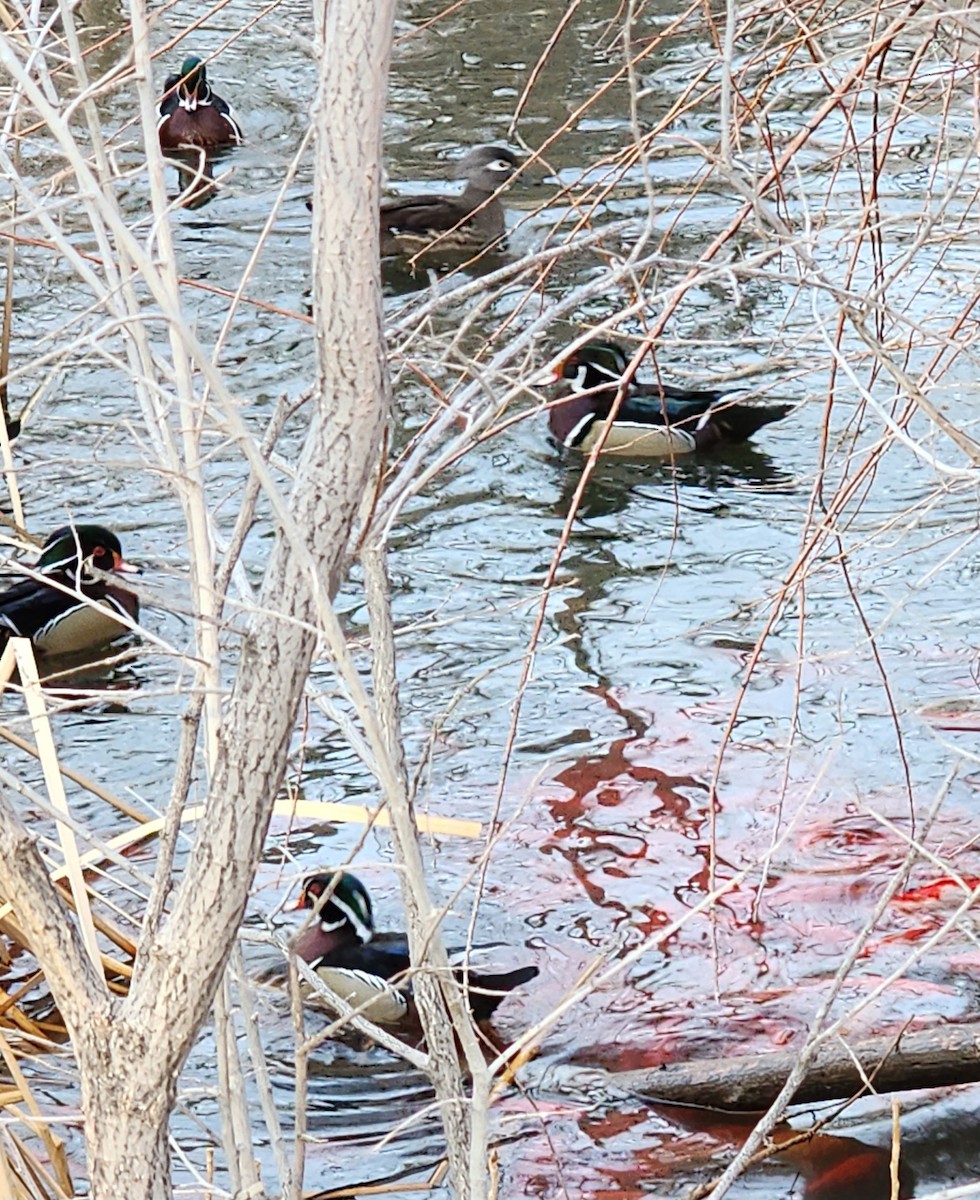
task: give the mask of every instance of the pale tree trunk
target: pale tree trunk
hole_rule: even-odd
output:
[[[168,1127],[176,1092],[176,1070],[169,1073],[154,1066],[147,1070],[147,1059],[153,1040],[121,1019],[87,1018],[71,1027],[73,1047],[79,1063],[91,1194],[94,1198],[128,1197],[164,1200],[172,1195]]]
[[[285,770],[289,743],[321,626],[341,576],[345,547],[379,452],[387,390],[377,245],[381,133],[394,14],[392,1],[332,0],[322,18],[326,40],[314,116],[317,132],[313,270],[317,314],[317,375],[312,418],[288,509],[274,505],[280,528],[258,604],[243,642],[236,679],[220,726],[217,760],[190,858],[173,894],[171,911],[156,930],[144,931],[128,997],[114,999],[85,953],[74,922],[52,889],[35,846],[7,796],[0,803],[0,892],[18,898],[17,915],[69,1028],[80,1069],[92,1200],[161,1200],[172,1195],[167,1135],[177,1076],[211,1005],[241,920],[275,797]]]

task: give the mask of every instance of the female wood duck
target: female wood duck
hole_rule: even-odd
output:
[[[724,444],[744,442],[766,424],[783,418],[795,406],[734,403],[724,391],[689,389],[661,383],[643,384],[630,381],[602,447],[603,454],[654,457],[678,456]],[[630,363],[624,348],[609,340],[588,342],[559,363],[554,374],[543,382],[563,382],[562,398],[549,407],[549,427],[554,438],[563,446],[589,453],[609,424],[608,417]]]
[[[193,148],[212,150],[244,142],[243,134],[230,105],[212,91],[207,80],[205,63],[197,56],[189,56],[184,60],[180,73],[167,76],[163,98],[158,107],[158,132],[161,148],[166,151]]]
[[[484,145],[470,150],[458,163],[456,175],[467,182],[461,195],[409,195],[392,198],[382,204],[380,218],[382,256],[417,253],[438,239],[434,251],[479,251],[499,242],[501,249],[506,229],[503,206],[494,194],[511,180],[519,166],[517,158],[506,148]]]
[[[296,909],[315,909],[332,888],[312,924],[297,936],[292,944],[297,954],[312,966],[328,987],[378,1025],[395,1025],[411,1020],[414,1008],[408,978],[410,959],[407,936],[399,933],[377,933],[374,929],[371,902],[365,885],[351,873],[333,869],[305,879]],[[475,1021],[488,1021],[507,993],[539,975],[537,966],[528,966],[497,974],[467,972],[465,981],[470,1008]],[[462,983],[464,972],[457,971]]]
[[[24,578],[0,593],[0,640],[12,635],[31,638],[37,652],[49,655],[82,653],[99,648],[130,631],[130,627],[103,610],[109,609],[135,622],[138,616],[138,599],[132,592],[92,575],[91,569],[119,574],[139,574],[141,569],[123,560],[120,539],[100,525],[81,524],[57,529],[46,541],[35,569],[37,573],[86,599],[47,584],[38,578]],[[86,600],[97,601],[100,607],[95,607]]]

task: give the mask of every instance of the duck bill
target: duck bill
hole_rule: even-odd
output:
[[[141,568],[135,564],[129,563],[119,555],[115,555],[112,569],[114,573],[140,575],[143,573]]]
[[[560,383],[565,378],[563,373],[565,364],[562,360],[553,369],[545,370],[534,377],[532,381],[534,385],[540,387]]]

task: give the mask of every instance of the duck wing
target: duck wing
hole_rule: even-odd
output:
[[[468,218],[472,209],[459,197],[434,195],[411,195],[394,198],[383,203],[380,210],[381,234],[425,236],[442,232],[451,229]]]
[[[230,128],[232,139],[239,144],[243,144],[245,140],[240,124],[232,107],[226,100],[212,92],[211,97],[211,106],[224,120]]]
[[[737,393],[708,389],[690,389],[668,384],[641,384],[631,388],[617,415],[616,422],[676,427],[696,435],[698,449],[705,449],[719,442],[736,443],[746,441],[765,425],[781,419],[794,409],[794,404],[762,404],[741,402],[736,399]]]
[[[409,1012],[408,989],[401,983],[389,984],[390,980],[405,973],[411,964],[405,935],[391,934],[376,934],[369,943],[345,944],[334,948],[310,964],[326,985],[369,1019],[381,1025],[397,1025],[407,1017]]]
[[[638,385],[630,388],[619,409],[615,421],[639,425],[664,426],[690,426],[695,428],[727,393],[713,390],[692,390],[668,384],[661,385]],[[611,390],[607,393],[603,393],[601,399],[607,416],[616,394]]]
[[[376,975],[387,981],[408,971],[411,964],[407,936],[396,933],[376,933],[368,943],[347,948],[342,956],[344,965]]]
[[[32,638],[73,608],[82,606],[83,602],[55,588],[48,587],[31,578],[25,578],[4,591],[0,596],[0,626],[10,634]]]
[[[315,966],[329,965],[375,977],[387,981],[407,973],[411,964],[407,936],[399,933],[378,933],[367,943],[345,946],[325,955],[316,962]],[[539,973],[538,966],[531,965],[503,971],[465,970],[457,965],[462,957],[472,957],[473,966],[479,962],[480,957],[502,948],[510,954],[509,949],[494,943],[471,947],[469,951],[455,951],[450,954],[456,976],[461,982],[465,980],[471,993],[487,992],[486,996],[472,995],[471,999],[474,1015],[483,1020],[481,1013],[491,1014],[506,993],[536,977]]]

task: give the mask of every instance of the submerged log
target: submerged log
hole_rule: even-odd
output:
[[[848,1044],[839,1040],[817,1052],[792,1102],[796,1104],[848,1099],[867,1090],[880,1093],[980,1082],[980,1022],[950,1026],[937,1030],[907,1032],[896,1036],[871,1038]],[[789,1051],[667,1064],[653,1068],[609,1073],[611,1084],[648,1099],[739,1111],[766,1109],[778,1095],[797,1060],[798,1052]]]

